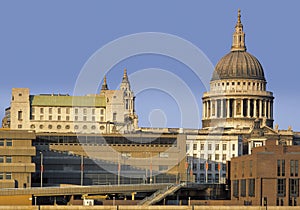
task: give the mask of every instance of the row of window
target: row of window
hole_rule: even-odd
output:
[[[231,86],[235,86],[235,85],[239,86],[241,85],[246,86],[247,84],[247,82],[243,82],[237,81],[239,82],[230,82],[232,83],[228,82],[216,83],[213,85],[216,87],[218,86],[219,88],[222,84],[223,88],[224,86],[229,87],[231,83]],[[258,83],[254,82],[248,82],[248,86],[250,87],[252,86],[253,88],[251,89],[256,90],[254,89],[259,90],[265,90],[265,84],[257,82]]]
[[[12,140],[8,139],[0,139],[0,146],[3,146],[1,147],[6,146],[8,147],[12,146]]]
[[[226,171],[226,164],[220,163],[202,163],[198,164],[194,163],[193,166],[193,171],[197,171],[199,169],[201,171],[206,170],[206,166],[207,167],[207,171],[213,171],[213,169],[216,171]]]
[[[209,150],[209,151],[213,149],[213,144],[209,144],[211,143],[207,144],[207,150]],[[215,144],[214,147],[215,145],[214,149],[217,151],[220,150],[220,144]],[[193,150],[198,150],[198,144],[194,143],[196,144],[193,144]],[[200,150],[205,150],[205,144],[200,144]],[[222,150],[227,150],[227,144],[222,144]],[[235,151],[236,146],[234,145],[236,144],[232,144],[232,151]]]
[[[207,178],[204,173],[200,173],[202,174],[196,175],[196,178],[197,182],[202,183],[220,183],[220,175],[217,173],[213,175],[214,174],[209,173],[207,174]],[[224,178],[226,177],[226,176],[225,172],[224,174],[221,175],[223,179]]]
[[[227,155],[225,154],[219,155],[221,154],[214,154],[214,157],[213,154],[207,154],[207,160],[209,161],[213,161],[213,160],[217,161],[222,160],[224,161],[228,159],[226,159],[227,157]],[[204,154],[200,154],[200,159],[203,159],[201,160],[205,159],[204,156],[205,158]],[[197,154],[193,154],[193,158],[195,159],[197,159]],[[235,154],[232,154],[232,157],[235,157]],[[198,160],[194,160],[196,161]]]
[[[63,129],[63,126],[61,125],[57,125],[56,127],[50,124],[50,125],[47,126],[47,127],[43,125],[39,125],[38,127],[40,129],[51,129],[49,130],[54,129]],[[78,125],[74,125],[74,129],[76,130],[81,129],[85,130],[89,128],[87,125],[80,126]],[[91,125],[93,126],[90,126],[91,131],[92,130],[96,130],[97,127],[95,125]],[[71,126],[69,125],[65,125],[64,129],[68,129],[67,130],[71,129]],[[33,129],[37,128],[36,125],[33,124],[29,127],[32,129]],[[105,128],[106,127],[102,125],[100,126],[99,127],[100,130],[104,130]]]
[[[46,116],[45,118],[44,115],[40,115],[38,119],[37,118],[35,115],[31,115],[31,120],[41,120],[41,121],[46,120]],[[63,120],[62,116],[58,115],[57,118],[53,119],[55,118],[51,115],[49,115],[47,120],[51,121],[54,120],[60,121]],[[81,120],[84,121],[88,121],[88,117],[86,116],[82,116]],[[74,116],[74,118],[72,120],[74,119],[74,121],[79,121],[79,116]],[[70,121],[70,116],[65,116],[65,121]],[[90,121],[96,121],[96,116],[92,116],[90,119],[92,120]],[[100,119],[101,122],[104,122],[104,116],[101,116]]]
[[[248,184],[248,196],[251,197],[255,197],[255,179],[244,179],[240,180],[234,180],[233,183],[233,196],[237,198],[240,196],[241,197],[246,197],[247,193],[246,194],[247,182]]]
[[[298,177],[299,169],[299,161],[297,160],[290,160],[290,174],[288,174],[292,177]],[[285,160],[277,160],[277,176],[282,176],[283,178],[286,174],[286,171]]]
[[[10,156],[0,156],[0,163],[12,163],[12,157]]]
[[[12,173],[10,172],[5,172],[7,173],[0,172],[0,180],[5,180],[3,179],[10,180],[12,179]]]
[[[70,114],[70,109],[69,107],[65,108],[59,108],[61,107],[55,108],[51,107],[47,108],[42,107],[38,108],[36,107],[32,107],[31,110],[31,114],[34,114],[38,112],[38,110],[40,114],[44,114],[46,113],[46,109],[48,110],[48,114],[56,113],[58,114],[62,114],[64,112],[66,114]],[[82,111],[83,115],[87,115],[90,110],[91,112],[91,114],[94,115],[96,114],[96,109],[94,108],[90,109],[86,108],[83,108]],[[78,114],[80,109],[79,108],[75,108],[74,111],[75,114]],[[104,115],[104,109],[100,109],[100,115]]]

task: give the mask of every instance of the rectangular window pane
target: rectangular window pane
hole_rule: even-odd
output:
[[[2,156],[0,156],[0,163],[3,163],[4,161],[4,157]]]
[[[255,197],[255,179],[249,179],[249,187],[248,185],[249,192],[248,193],[250,197]]]
[[[7,156],[6,159],[6,163],[12,163],[12,157],[11,156]]]
[[[240,191],[240,195],[241,197],[245,197],[246,195],[246,180],[244,179],[242,179],[241,182],[240,188],[241,187]]]
[[[193,150],[197,150],[197,144],[193,144]]]
[[[285,160],[282,160],[282,176],[285,176]]]
[[[7,172],[6,175],[6,179],[8,180],[12,179],[12,174],[9,172]]]
[[[12,140],[6,140],[6,146],[12,146]]]
[[[286,180],[284,179],[277,179],[277,196],[282,197],[286,196],[285,195],[286,189]]]
[[[298,167],[299,169],[298,164],[298,160],[295,160],[295,175],[297,178],[298,174]]]
[[[233,196],[237,198],[239,197],[239,181],[238,180],[234,180],[233,183]]]
[[[280,176],[280,170],[281,166],[279,165],[281,165],[281,161],[279,160],[277,160],[277,176]]]
[[[0,172],[0,180],[3,180],[4,178],[4,174]]]
[[[4,140],[2,138],[0,141],[0,146],[4,146]]]
[[[294,176],[294,160],[290,160],[290,176]]]

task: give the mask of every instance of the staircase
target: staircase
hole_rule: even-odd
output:
[[[160,201],[169,195],[175,192],[181,188],[181,187],[185,186],[185,183],[180,183],[182,184],[174,184],[167,186],[168,187],[162,190],[159,190],[152,194],[151,196],[147,197],[140,202],[139,201],[139,205],[146,206],[148,206],[156,203]]]

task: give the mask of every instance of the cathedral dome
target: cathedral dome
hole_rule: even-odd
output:
[[[233,40],[231,50],[231,52],[226,55],[218,62],[216,66],[213,74],[212,81],[216,80],[229,79],[253,79],[266,81],[265,80],[263,69],[258,59],[246,51],[245,40],[245,34],[243,30],[243,26],[241,20],[240,9],[238,12],[238,20],[235,27],[235,31],[233,35]]]
[[[212,80],[233,79],[250,79],[265,80],[263,68],[257,58],[245,51],[232,51],[223,57],[217,64],[214,71],[213,75]]]

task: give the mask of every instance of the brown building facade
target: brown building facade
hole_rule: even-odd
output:
[[[266,146],[254,148],[253,147],[252,154],[234,158],[231,161],[231,170],[230,174],[231,180],[231,198],[233,204],[242,205],[260,205],[283,206],[296,206],[300,205],[299,190],[299,173],[300,151],[300,147],[298,146],[275,145],[275,142],[269,141]]]
[[[24,188],[31,187],[31,173],[35,172],[35,165],[32,161],[32,156],[36,155],[35,147],[32,146],[32,142],[35,138],[35,133],[33,132],[13,130],[0,129],[0,188]]]

